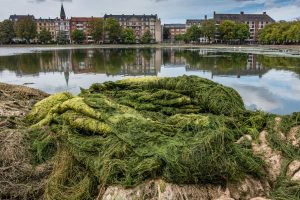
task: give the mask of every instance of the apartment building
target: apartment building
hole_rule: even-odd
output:
[[[84,43],[93,43],[94,41],[92,37],[89,32],[89,26],[90,22],[91,22],[96,19],[102,19],[99,17],[71,17],[70,22],[70,33],[73,34],[71,33],[75,30],[79,30],[83,31],[86,37]]]
[[[176,36],[179,35],[185,34],[187,29],[186,26],[186,24],[164,24],[164,28],[165,28],[169,29],[170,39],[172,42],[175,41]]]
[[[9,20],[15,22],[16,22],[22,19],[27,19],[28,18],[32,20],[36,19],[35,18],[34,15],[28,15],[30,14],[26,15],[19,15],[13,14],[15,15],[10,15]]]
[[[217,14],[215,11],[214,13],[214,19],[216,23],[217,27],[218,26],[224,21],[227,20],[236,21],[234,22],[244,23],[248,24],[250,33],[250,37],[248,41],[252,42],[256,42],[258,37],[259,30],[264,28],[267,25],[275,22],[275,20],[270,17],[266,12],[264,12],[261,14],[245,14],[244,12],[240,12],[240,14]]]
[[[205,15],[204,19],[187,19],[186,22],[186,29],[188,29],[192,26],[195,25],[199,27],[201,27],[202,23],[206,20],[207,20],[207,15]]]
[[[158,17],[157,15],[109,15],[105,14],[104,19],[113,18],[117,20],[122,28],[131,28],[134,30],[137,42],[138,42],[146,31],[149,30],[152,36],[152,42],[160,43],[162,40],[162,32],[161,21]]]
[[[56,40],[57,35],[56,34],[56,23],[57,19],[50,19],[52,18],[44,19],[40,18],[35,20],[37,27],[37,32],[38,34],[44,29],[48,30],[51,34],[53,40]]]

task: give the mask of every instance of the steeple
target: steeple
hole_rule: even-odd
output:
[[[62,3],[61,7],[60,18],[64,20],[65,18],[66,20],[66,16],[65,11]]]

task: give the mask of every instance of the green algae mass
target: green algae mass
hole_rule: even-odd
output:
[[[265,114],[261,112],[252,112],[245,110],[243,102],[238,93],[232,89],[202,78],[191,76],[184,76],[175,78],[144,78],[130,79],[93,85],[76,96],[66,93],[53,95],[35,105],[28,118],[32,125],[32,132],[36,135],[45,135],[37,137],[33,144],[41,143],[36,150],[39,154],[39,160],[43,160],[42,155],[46,155],[49,148],[55,145],[57,149],[55,158],[57,163],[48,184],[44,195],[44,199],[90,199],[97,184],[104,188],[111,185],[119,184],[128,187],[134,186],[147,179],[162,178],[169,182],[181,184],[200,183],[225,184],[229,181],[237,181],[247,174],[260,178],[265,176],[263,161],[252,153],[251,145],[235,142],[246,133],[255,136],[265,128],[267,121],[274,116]]]

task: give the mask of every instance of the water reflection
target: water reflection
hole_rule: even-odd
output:
[[[75,49],[73,50],[59,50],[45,51],[27,54],[0,57],[0,77],[2,82],[14,83],[16,84],[33,83],[32,87],[38,88],[50,93],[65,91],[69,91],[74,93],[78,93],[80,87],[88,87],[95,82],[102,82],[110,80],[118,80],[128,76],[177,76],[185,74],[190,75],[196,75],[208,78],[234,88],[241,94],[248,108],[257,109],[262,109],[271,112],[283,114],[300,111],[300,59],[293,57],[279,57],[263,55],[240,53],[215,52],[210,50],[165,49]]]

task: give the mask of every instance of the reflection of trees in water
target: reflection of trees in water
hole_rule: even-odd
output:
[[[212,52],[208,52],[204,54],[199,51],[192,51],[187,50],[183,51],[175,52],[175,56],[180,56],[185,58],[187,64],[186,69],[189,71],[201,70],[204,71],[211,71],[213,75],[233,75],[237,76],[248,75],[257,75],[261,76],[262,74],[267,72],[266,70],[262,69],[259,63],[257,63],[255,55],[242,53],[230,53]]]
[[[33,53],[29,54],[23,54],[19,55],[9,56],[0,57],[0,70],[5,70],[14,71],[18,76],[27,75],[34,75],[38,74],[41,70],[39,61],[40,61],[38,53]]]
[[[276,57],[260,55],[257,55],[257,61],[261,63],[264,67],[272,69],[272,68],[274,69],[287,70],[292,71],[300,75],[300,58],[294,57]]]

